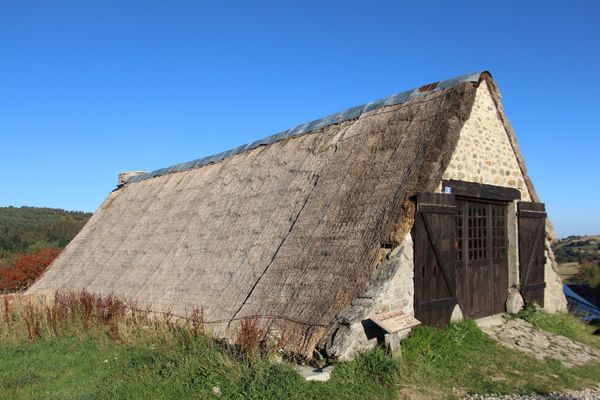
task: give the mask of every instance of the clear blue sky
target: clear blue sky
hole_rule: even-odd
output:
[[[600,185],[597,177],[600,152],[600,78],[600,1],[432,2],[299,1],[295,2],[108,1],[50,1],[0,0],[0,206],[45,206],[92,212],[115,186],[118,171],[158,168],[210,155],[320,117],[362,103],[427,83],[482,69],[490,70],[502,90],[506,111],[515,128],[532,179],[553,220],[559,235],[600,233]]]

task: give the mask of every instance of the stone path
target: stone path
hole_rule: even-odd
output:
[[[477,395],[477,394],[464,397],[464,399],[475,400],[600,400],[600,388],[596,389],[588,389],[580,391],[570,391],[561,393],[555,392],[544,395],[532,394],[534,395]]]
[[[580,366],[595,361],[600,362],[600,351],[581,343],[575,342],[565,337],[547,332],[536,328],[531,324],[523,320],[506,320],[501,316],[493,316],[476,321],[480,328],[491,338],[497,341],[504,346],[533,356],[540,360],[557,359],[566,367]]]

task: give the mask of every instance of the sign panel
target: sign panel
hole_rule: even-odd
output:
[[[370,318],[370,320],[389,333],[394,333],[406,329],[414,327],[421,324],[421,322],[412,316],[404,313],[401,311],[390,311],[390,312],[379,314]]]

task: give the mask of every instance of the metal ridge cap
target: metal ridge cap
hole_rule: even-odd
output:
[[[423,95],[448,88],[462,82],[479,82],[482,74],[490,72],[484,71],[479,71],[428,84],[403,92],[398,93],[335,113],[294,127],[289,129],[217,154],[159,169],[131,178],[126,184],[137,182],[175,172],[180,172],[198,168],[221,161],[227,158],[264,145],[269,145],[293,136],[301,136],[324,128],[328,126],[359,118],[364,113],[380,108],[400,104]]]

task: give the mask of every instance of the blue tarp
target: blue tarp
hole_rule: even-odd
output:
[[[343,111],[323,118],[299,125],[286,131],[279,133],[213,156],[206,157],[193,161],[179,164],[132,177],[126,183],[136,182],[174,172],[178,172],[201,167],[223,160],[229,157],[263,145],[268,145],[292,136],[304,135],[331,125],[358,118],[363,114],[369,111],[382,107],[404,103],[410,99],[424,95],[433,91],[439,91],[461,82],[477,82],[483,72],[475,72],[432,84],[419,88],[407,91],[358,106]]]
[[[600,320],[600,308],[599,308],[582,297],[572,290],[568,285],[564,284],[563,289],[565,295],[568,302],[569,310],[577,315],[581,318],[586,321]]]

